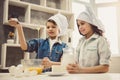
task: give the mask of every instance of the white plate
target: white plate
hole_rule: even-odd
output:
[[[67,74],[64,72],[46,72],[47,75],[52,76],[61,76]]]

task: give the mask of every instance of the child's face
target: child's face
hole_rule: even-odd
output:
[[[80,20],[77,21],[78,27],[78,28],[81,34],[85,36],[86,36],[93,33],[93,32],[92,28],[90,24],[84,21]]]
[[[51,39],[52,37],[53,39],[57,37],[59,33],[59,28],[56,26],[58,25],[56,25],[51,22],[47,22],[47,23],[46,27],[47,25],[46,29],[47,33]]]

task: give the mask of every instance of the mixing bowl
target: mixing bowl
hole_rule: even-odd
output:
[[[43,66],[41,65],[42,61],[41,59],[26,59],[28,60],[22,59],[21,62],[22,66],[23,64],[24,71],[36,71],[38,73],[36,74],[41,74],[43,70]]]

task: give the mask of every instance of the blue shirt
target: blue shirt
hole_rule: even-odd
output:
[[[60,43],[61,42],[56,42],[53,46],[51,52],[50,51],[49,39],[47,38],[45,39],[33,39],[28,41],[27,44],[28,48],[27,49],[28,52],[32,52],[35,51],[37,53],[36,58],[44,59],[42,58],[47,57],[52,61],[59,62],[60,62],[61,57],[63,53],[63,48],[67,47],[66,46],[66,44],[62,42]]]

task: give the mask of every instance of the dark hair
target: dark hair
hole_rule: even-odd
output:
[[[55,21],[51,19],[50,19],[46,22],[50,22],[54,24],[55,25],[57,25]]]
[[[90,24],[92,28],[93,32],[94,32],[99,35],[102,36],[103,36],[103,31],[99,29],[98,28],[97,26]]]
[[[99,29],[98,28],[98,27],[94,25],[89,23],[94,33],[99,34],[97,35],[103,36],[103,31]],[[80,31],[79,32],[80,34],[84,36]],[[79,31],[79,27],[77,22],[78,29]]]

